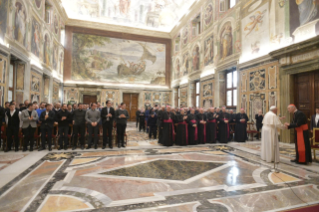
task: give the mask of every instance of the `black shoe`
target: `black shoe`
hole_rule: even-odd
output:
[[[23,148],[23,152],[26,152],[27,150],[27,148]]]
[[[113,149],[113,146],[109,146],[110,149]]]
[[[97,149],[97,145],[96,144],[94,148]]]
[[[38,150],[39,151],[45,150],[45,148],[41,147],[39,147]]]
[[[33,147],[30,147],[30,150],[28,151],[32,152],[33,151]]]
[[[16,148],[15,147],[15,152],[18,152],[20,150]]]
[[[125,145],[124,144],[120,145],[124,148],[125,148]]]
[[[53,148],[49,147],[49,151],[52,151],[52,149]]]
[[[290,162],[297,162],[297,160],[295,158],[294,160],[290,160]]]
[[[118,148],[121,148],[121,146],[122,145],[118,144]]]
[[[64,150],[67,150],[68,148],[69,147],[65,147]]]
[[[105,149],[106,147],[107,146],[103,145],[102,149]]]
[[[73,146],[72,150],[74,150],[78,147],[75,146]]]
[[[91,145],[87,145],[89,146],[85,149],[90,149],[91,147]]]
[[[84,150],[84,145],[81,145],[81,149]]]
[[[62,150],[62,148],[63,147],[59,146],[58,150]]]

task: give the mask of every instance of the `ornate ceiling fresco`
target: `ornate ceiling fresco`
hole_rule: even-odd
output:
[[[190,7],[197,0],[62,0],[63,5],[70,19],[77,19],[97,22],[118,25],[133,27],[137,28],[153,30],[165,32],[170,32],[178,22],[183,15],[188,13]]]

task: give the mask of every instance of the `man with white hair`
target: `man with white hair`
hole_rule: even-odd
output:
[[[306,115],[302,112],[298,110],[297,109],[295,105],[291,104],[287,108],[289,112],[293,114],[293,120],[290,124],[285,122],[285,126],[289,129],[295,129],[296,133],[295,134],[295,141],[296,159],[291,161],[291,162],[295,162],[299,164],[307,164],[312,162],[312,157],[310,144],[309,137],[309,133],[307,119]]]
[[[279,156],[278,132],[277,129],[286,129],[285,125],[282,124],[280,120],[285,118],[286,117],[279,118],[277,115],[277,107],[275,106],[270,106],[270,111],[265,114],[263,121],[263,125],[262,132],[263,136],[261,140],[261,158],[262,160],[266,160],[266,162],[270,162],[274,161],[277,163],[280,161]],[[276,149],[274,149],[274,146],[276,146]]]

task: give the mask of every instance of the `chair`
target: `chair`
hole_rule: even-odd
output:
[[[259,132],[255,129],[254,128],[254,122],[253,121],[251,122],[247,122],[247,134],[249,135],[250,133],[251,137],[251,141],[253,141],[253,135]]]
[[[314,157],[315,162],[316,160],[316,152],[314,151],[319,150],[319,128],[313,128],[313,137],[311,139],[312,141],[311,148],[313,151]]]

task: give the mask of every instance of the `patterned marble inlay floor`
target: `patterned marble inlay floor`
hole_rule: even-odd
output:
[[[299,166],[284,161],[277,166],[280,173],[273,173],[271,163],[267,163],[261,160],[257,150],[244,147],[250,151],[245,151],[243,144],[232,144],[209,144],[197,146],[189,146],[164,148],[155,146],[151,146],[138,149],[133,148],[108,150],[51,152],[41,157],[18,176],[14,178],[7,184],[0,188],[0,211],[25,211],[29,212],[70,211],[127,211],[150,212],[160,211],[177,212],[216,211],[221,212],[236,211],[281,211],[319,203],[319,174],[318,165]],[[10,165],[5,169],[1,170],[2,177],[10,173]]]

